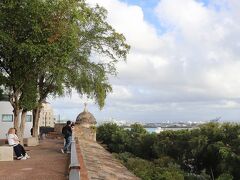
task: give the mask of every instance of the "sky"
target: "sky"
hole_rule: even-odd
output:
[[[97,121],[103,121],[111,119],[122,120],[128,122],[153,122],[206,121],[220,117],[222,121],[240,121],[240,10],[240,0],[195,0],[86,0],[91,5],[98,4],[104,7],[108,10],[108,16],[107,20],[118,32],[123,33],[128,43],[132,46],[126,62],[120,62],[116,65],[118,72],[117,77],[109,77],[110,81],[113,87],[113,93],[109,94],[106,100],[106,104],[102,111],[98,107],[93,101],[82,98],[74,91],[71,97],[59,98],[49,100],[53,107],[56,115],[59,115],[63,119],[70,119],[75,120],[77,115],[83,110],[84,102],[88,102],[88,110],[96,117]]]

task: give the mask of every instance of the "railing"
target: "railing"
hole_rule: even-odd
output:
[[[78,159],[76,148],[76,145],[74,133],[72,136],[71,147],[71,156],[69,168],[69,180],[80,180],[80,165]]]

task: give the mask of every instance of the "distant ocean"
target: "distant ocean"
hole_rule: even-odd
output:
[[[156,129],[158,128],[144,128],[148,131],[146,132],[153,133],[151,132],[156,132]],[[125,129],[129,129],[130,131],[130,128],[123,128]]]
[[[161,128],[162,131],[167,130],[174,130],[172,131],[181,130],[192,129],[194,128]],[[148,131],[147,132],[151,133],[156,132],[157,128],[144,128]],[[127,129],[131,129],[129,128],[124,128]],[[159,129],[158,130],[159,132]]]
[[[156,128],[145,128],[149,133],[156,132],[156,130],[159,132],[160,131],[170,130],[174,131],[181,130],[188,130],[186,129],[190,130],[195,129],[194,127],[190,128],[192,127],[188,128],[190,127],[186,128],[180,127],[172,128],[168,128],[164,127],[166,128],[162,128],[157,130],[158,129]]]
[[[156,129],[158,128],[144,128],[148,131],[146,132],[153,133],[151,132],[156,132]]]

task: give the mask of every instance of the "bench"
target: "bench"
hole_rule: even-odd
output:
[[[4,145],[2,146],[0,146],[0,161],[13,161],[14,157],[13,159],[14,156],[13,155],[14,150],[13,152],[13,148],[12,146]]]
[[[2,139],[4,140],[1,140],[0,151],[0,161],[13,161],[14,159],[15,154],[13,148],[13,146],[9,146],[7,143],[8,143],[6,139]],[[39,143],[38,138],[31,137],[29,138],[24,139],[24,144],[26,144],[28,146],[35,146],[39,145]]]
[[[30,137],[28,138],[24,138],[23,142],[25,146],[35,146],[39,145],[39,139],[34,137]],[[7,145],[8,145],[8,140],[6,139],[0,139],[0,146]]]

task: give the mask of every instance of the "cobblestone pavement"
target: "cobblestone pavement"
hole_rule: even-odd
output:
[[[81,179],[85,180],[86,179],[87,179],[82,177],[83,170],[84,168],[86,172],[87,170],[87,174],[88,179],[92,180],[140,180],[134,174],[129,171],[107,151],[101,146],[97,143],[96,142],[79,139],[78,142],[81,153],[81,157],[79,157],[81,169],[80,170],[81,174]]]
[[[63,140],[59,139],[45,139],[40,141],[40,145],[35,147],[25,147],[26,150],[30,150],[26,152],[32,157],[30,159],[24,160],[16,160],[12,161],[0,162],[0,180],[64,180],[68,179],[68,177],[69,155],[61,153],[60,149],[62,148],[63,144]]]

